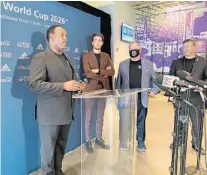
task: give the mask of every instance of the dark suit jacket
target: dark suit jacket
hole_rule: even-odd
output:
[[[100,74],[93,73],[91,70],[94,69],[99,69],[97,60],[95,55],[93,51],[91,51],[83,55],[82,61],[83,69],[84,72],[89,81],[89,83],[87,84],[85,89],[84,92],[87,92],[99,89],[98,83],[100,80],[101,84],[102,82],[103,88],[108,90],[110,89],[109,80],[108,76],[113,76],[115,72],[115,71],[111,63],[109,55],[103,52],[101,52],[100,60],[101,58],[100,65]],[[111,69],[107,70],[106,68],[111,65]],[[103,77],[106,76],[108,77]]]
[[[191,74],[192,77],[198,80],[200,80],[207,81],[207,60],[204,58],[197,55],[196,54],[195,64],[194,62],[193,68]],[[184,62],[184,58],[183,57],[173,61],[169,74],[172,75],[177,76],[177,71],[180,70],[185,70]],[[190,100],[192,104],[197,105],[201,105],[202,103],[202,101],[199,93],[197,92],[191,92],[191,96]]]
[[[65,125],[71,123],[73,114],[72,113],[74,101],[72,98],[73,92],[68,92],[63,90],[64,82],[69,81],[75,79],[75,72],[73,77],[72,74],[73,67],[70,72],[69,65],[58,57],[53,51],[49,49],[49,50],[36,54],[32,59],[30,67],[30,87],[32,91],[38,93],[37,110],[37,119],[39,123],[47,125]]]

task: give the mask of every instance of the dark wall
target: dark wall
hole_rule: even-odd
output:
[[[101,33],[104,35],[105,39],[104,44],[102,48],[102,51],[107,53],[111,56],[111,22],[111,16],[108,14],[87,4],[83,2],[71,1],[59,1],[59,2],[73,7],[90,14],[95,16],[100,17],[101,24],[100,29],[101,29]],[[112,77],[110,77],[110,85],[112,89]]]

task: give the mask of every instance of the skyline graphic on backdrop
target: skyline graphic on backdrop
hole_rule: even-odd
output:
[[[191,10],[185,11],[170,12],[169,8],[169,13],[165,13],[158,15],[150,16],[145,14],[141,14],[137,15],[136,27],[137,33],[137,40],[141,43],[142,47],[142,56],[152,61],[153,62],[155,71],[168,73],[173,60],[174,60],[182,56],[183,52],[182,49],[182,45],[183,40],[191,38],[196,40],[197,53],[203,56],[206,56],[207,48],[207,22],[206,24],[207,18],[207,4],[203,4],[206,5],[202,8],[199,8]]]

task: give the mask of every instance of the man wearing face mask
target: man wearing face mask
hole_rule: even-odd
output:
[[[146,59],[141,59],[140,55],[141,51],[140,44],[136,42],[134,42],[129,45],[129,51],[130,59],[125,60],[120,63],[119,68],[117,82],[117,88],[120,89],[146,88],[151,88],[150,92],[145,91],[138,94],[137,119],[137,133],[136,138],[138,142],[137,148],[140,152],[144,152],[146,150],[145,141],[145,123],[147,114],[148,106],[148,96],[154,96],[159,90],[157,86],[153,82],[156,76],[154,71],[152,62]],[[128,134],[128,129],[130,126],[130,122],[131,116],[125,115],[130,106],[125,106],[127,105],[123,104],[119,106],[120,112],[120,149],[125,151],[128,147],[128,142],[131,138],[130,134]]]

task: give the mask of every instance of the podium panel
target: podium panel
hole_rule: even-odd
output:
[[[136,165],[133,164],[133,156],[136,150],[137,140],[136,142],[137,105],[138,97],[143,91],[147,91],[150,89],[134,89],[122,90],[116,89],[118,90],[101,90],[95,91],[88,93],[77,94],[72,97],[77,98],[81,101],[81,144],[81,175],[119,175],[123,174],[128,175],[135,174]]]

